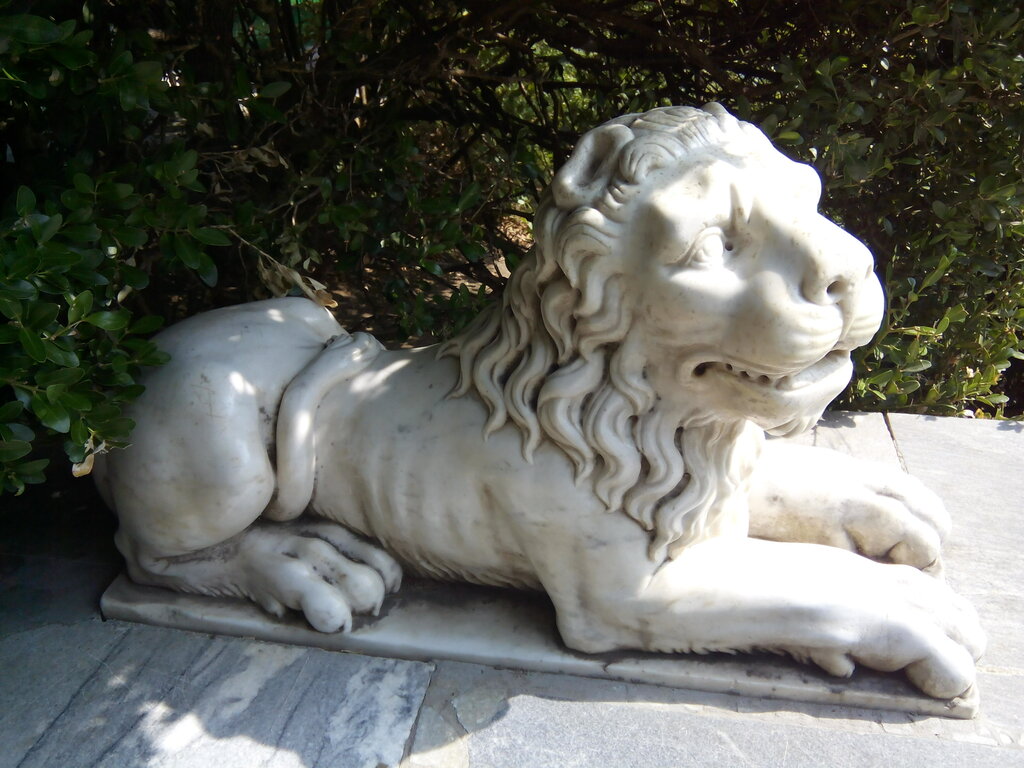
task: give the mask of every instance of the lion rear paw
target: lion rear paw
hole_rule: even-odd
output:
[[[249,530],[244,546],[244,592],[273,615],[282,616],[286,608],[301,611],[312,626],[319,631],[328,633],[351,630],[353,614],[366,613],[377,614],[387,592],[397,589],[401,579],[401,569],[390,556],[332,523],[298,523],[287,525],[261,525]]]

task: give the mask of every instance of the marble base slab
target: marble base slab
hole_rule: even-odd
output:
[[[560,673],[746,696],[887,710],[964,719],[976,716],[978,705],[977,693],[945,702],[922,696],[901,677],[858,670],[852,679],[843,681],[779,656],[750,654],[733,656],[722,654],[669,656],[640,653],[586,655],[568,650],[557,636],[552,608],[544,596],[530,593],[410,580],[386,601],[379,617],[359,618],[351,633],[330,635],[312,630],[296,615],[277,620],[245,601],[187,595],[134,584],[123,574],[104,593],[101,606],[104,617],[160,626],[382,656],[425,661],[443,659],[531,671]]]

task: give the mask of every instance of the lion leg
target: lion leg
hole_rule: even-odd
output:
[[[349,629],[354,613],[377,612],[387,591],[398,589],[402,571],[393,559],[335,523],[302,518],[290,524],[260,520],[275,491],[275,472],[259,434],[259,420],[252,404],[233,399],[226,389],[223,399],[213,403],[213,412],[233,428],[204,430],[201,453],[185,450],[159,460],[161,444],[174,438],[164,429],[141,430],[135,446],[108,457],[116,471],[107,475],[121,524],[115,538],[133,581],[191,593],[249,598],[274,615],[282,616],[287,608],[301,611],[312,626],[325,633]],[[175,414],[177,420],[190,423],[192,414],[184,410]],[[209,380],[212,370],[201,374]],[[204,413],[211,402],[203,401]]]
[[[135,582],[193,593],[247,597],[277,616],[289,608],[302,611],[316,629],[331,632],[350,627],[353,613],[377,611],[385,594],[385,582],[396,587],[401,573],[392,560],[328,522],[288,525],[263,522],[259,518],[275,493],[275,471],[262,441],[257,403],[228,384],[230,377],[212,365],[174,382],[186,390],[201,385],[203,396],[180,402],[172,414],[139,414],[145,424],[130,449],[109,455],[106,480],[121,523],[115,540],[126,561],[129,574]],[[184,449],[167,453],[167,445],[181,444]]]
[[[259,521],[226,541],[186,555],[160,556],[143,551],[135,551],[119,536],[118,545],[129,552],[129,573],[134,581],[191,593],[248,598],[279,618],[289,609],[300,611],[314,628],[323,632],[348,631],[355,613],[378,613],[386,593],[398,587],[401,569],[387,554],[356,538],[339,526],[324,522],[271,523]],[[358,552],[363,562],[348,556],[347,552]]]
[[[276,496],[288,505],[287,516],[296,516],[307,507],[315,445],[307,438],[322,386],[354,368],[378,347],[372,339],[352,338],[318,308],[306,302],[274,301],[202,316],[172,331],[166,342],[173,360],[146,379],[147,390],[131,412],[138,422],[130,448],[105,455],[98,463],[102,490],[121,521],[116,539],[134,581],[194,593],[248,597],[279,616],[287,607],[302,611],[317,630],[334,631],[350,626],[352,613],[378,611],[386,589],[399,586],[401,572],[394,560],[331,523],[274,524],[260,519]],[[285,420],[293,432],[276,469],[268,451],[274,407],[288,384],[300,371],[298,393]],[[321,354],[328,334],[336,340]]]
[[[905,670],[912,682],[932,697],[951,698],[965,693],[975,681],[975,663],[986,643],[972,607],[941,582],[911,567],[877,563],[851,553],[819,545],[766,542],[750,538],[712,539],[691,547],[653,574],[626,557],[592,566],[579,584],[564,584],[552,594],[565,644],[587,652],[634,649],[664,652],[767,650],[787,653],[802,661],[812,661],[834,675],[849,676],[857,664],[883,671]]]
[[[768,441],[752,478],[749,496],[751,536],[778,541],[817,543],[849,550],[880,561],[907,564],[937,574],[941,572],[940,558],[941,546],[950,525],[950,519],[940,499],[916,479],[891,466],[859,460],[832,450]]]

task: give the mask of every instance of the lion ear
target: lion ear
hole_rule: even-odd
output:
[[[592,204],[610,179],[618,162],[619,152],[633,137],[633,132],[626,125],[609,123],[587,132],[577,144],[570,158],[555,176],[551,188],[556,205],[562,210],[573,210],[584,205]]]

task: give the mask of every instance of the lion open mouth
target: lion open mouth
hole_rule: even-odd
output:
[[[849,360],[848,352],[836,349],[831,351],[818,361],[798,371],[784,374],[774,374],[761,371],[745,363],[741,365],[723,361],[702,362],[693,369],[693,377],[702,377],[710,373],[724,375],[750,385],[754,385],[783,393],[805,388],[819,383],[839,373]]]

